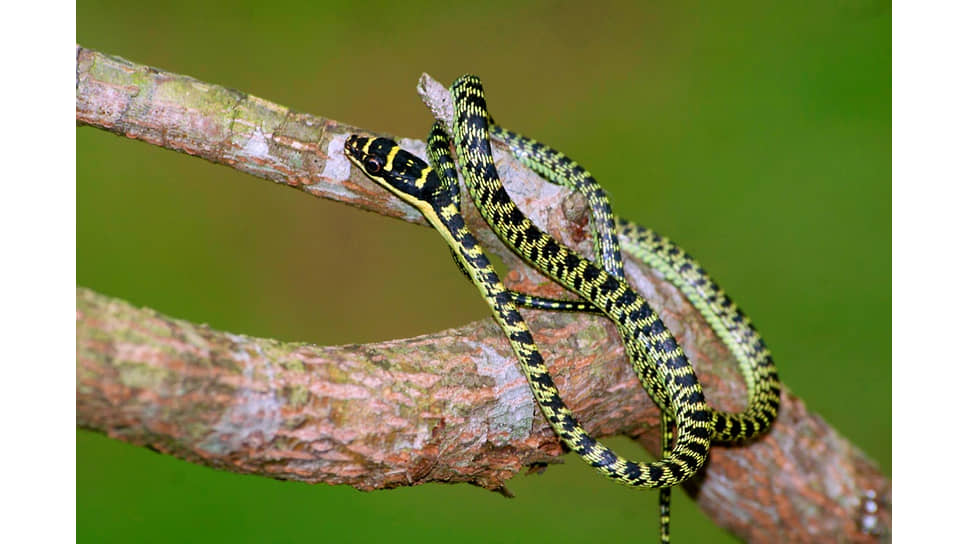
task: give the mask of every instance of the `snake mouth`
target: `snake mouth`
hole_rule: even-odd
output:
[[[350,160],[357,163],[371,176],[372,172],[368,172],[366,168],[363,168],[363,164],[364,159],[367,155],[366,150],[370,139],[366,137],[354,134],[353,134],[348,137],[344,143],[344,152]]]
[[[356,156],[359,152],[359,148],[358,144],[360,137],[354,134],[349,136],[344,143],[344,150]]]

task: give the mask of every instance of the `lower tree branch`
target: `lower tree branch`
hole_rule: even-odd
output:
[[[175,319],[79,288],[77,292],[77,425],[214,468],[291,480],[349,485],[366,490],[434,482],[465,482],[505,492],[504,482],[523,468],[554,463],[562,448],[538,411],[504,336],[490,320],[411,339],[354,346],[324,347],[236,335]],[[420,223],[420,215],[351,170],[341,151],[347,133],[364,131],[288,109],[246,94],[78,47],[77,122],[195,155],[321,196]],[[717,523],[750,542],[870,542],[891,540],[891,485],[872,462],[784,388],[779,417],[769,433],[745,445],[713,447],[707,467],[685,489]],[[565,399],[591,433],[598,436],[631,435],[654,454],[658,453],[658,411],[640,386],[625,358],[621,339],[607,318],[525,312]],[[734,360],[682,294],[656,274],[627,257],[629,280],[658,311],[695,365],[710,403],[718,409],[742,410],[746,391]],[[571,246],[588,253],[590,246],[581,200],[544,183],[498,151],[498,167],[515,200],[535,221]],[[470,225],[511,267],[508,286],[550,294],[560,294],[536,273],[516,262],[472,212]],[[412,150],[420,152],[420,142],[403,140]]]

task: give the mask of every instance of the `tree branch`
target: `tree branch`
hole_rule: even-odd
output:
[[[77,425],[211,467],[278,478],[351,485],[365,490],[431,482],[466,482],[496,490],[522,467],[550,464],[562,451],[553,433],[536,409],[518,365],[497,326],[489,321],[411,339],[354,346],[323,347],[233,335],[164,316],[79,288],[77,292]],[[320,196],[417,223],[424,222],[418,214],[349,167],[341,148],[347,134],[369,132],[285,108],[249,95],[77,47],[77,122],[197,156]],[[891,485],[872,462],[784,388],[779,418],[768,434],[744,446],[714,446],[707,468],[685,488],[717,523],[751,542],[847,541],[868,542],[891,539]],[[634,435],[652,454],[658,453],[658,413],[627,364],[620,337],[608,321],[602,317],[525,312],[565,398],[593,435]],[[659,312],[693,361],[711,404],[720,409],[741,410],[746,391],[733,359],[681,293],[653,272],[628,258],[629,280]],[[498,168],[516,202],[543,227],[588,256],[587,213],[580,199],[542,181],[497,149]],[[509,263],[509,285],[550,294],[561,293],[507,252],[472,211],[468,221],[483,241]],[[422,153],[422,142],[403,139],[409,150]],[[423,79],[423,97],[433,95]]]

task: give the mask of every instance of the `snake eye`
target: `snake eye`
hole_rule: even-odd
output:
[[[367,173],[374,175],[378,173],[383,167],[382,161],[375,157],[371,157],[366,158],[363,162],[363,166]]]

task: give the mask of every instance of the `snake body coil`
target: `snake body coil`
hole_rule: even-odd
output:
[[[692,257],[667,238],[627,220],[618,219],[618,232],[627,242],[620,247],[661,274],[681,291],[737,359],[748,393],[748,406],[741,414],[711,410],[714,442],[735,442],[754,437],[765,432],[776,418],[779,405],[779,380],[775,364],[765,343],[748,318]],[[615,270],[621,267],[621,254],[616,243],[609,242],[615,238],[615,224],[607,198],[587,171],[565,155],[543,144],[495,125],[491,119],[490,135],[506,144],[517,159],[549,181],[578,191],[585,196],[591,209],[596,241],[596,250],[604,267],[608,272],[621,277]],[[639,378],[657,404],[663,409],[666,405],[665,392],[654,387],[654,380],[639,372]],[[534,262],[536,268],[553,278],[542,262]],[[635,369],[644,368],[633,361]],[[567,301],[559,301],[559,309]]]

